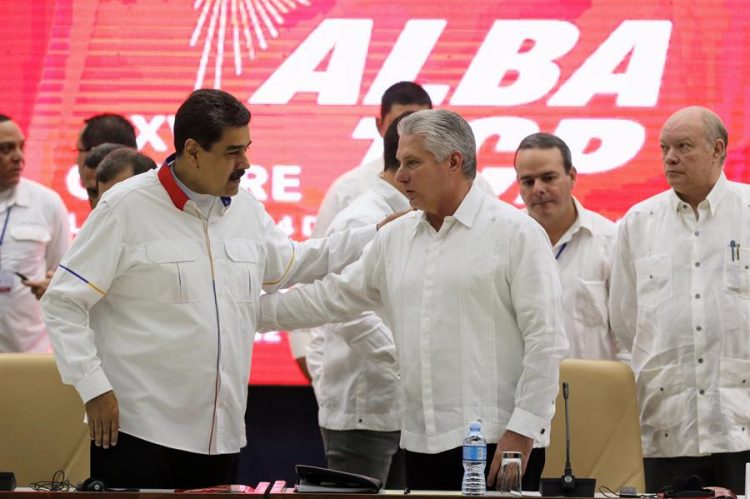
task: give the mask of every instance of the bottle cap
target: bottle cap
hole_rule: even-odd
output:
[[[475,422],[471,422],[469,426],[469,431],[476,432],[481,431],[482,425],[481,427],[481,422],[477,421],[473,421]]]

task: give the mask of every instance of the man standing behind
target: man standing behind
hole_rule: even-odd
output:
[[[63,382],[74,385],[85,404],[91,439],[91,475],[104,480],[110,487],[193,488],[233,482],[239,449],[246,444],[244,420],[249,372],[261,289],[269,291],[291,283],[314,279],[340,268],[357,257],[376,230],[372,227],[298,244],[288,239],[249,192],[239,190],[240,181],[249,165],[247,150],[250,144],[249,111],[233,96],[219,90],[195,90],[177,111],[174,124],[175,152],[158,171],[145,172],[108,193],[93,211],[58,269],[41,303]]]
[[[572,358],[615,359],[619,349],[619,344],[610,328],[608,308],[608,293],[611,268],[611,255],[616,236],[616,225],[601,215],[585,209],[572,195],[577,173],[572,161],[570,149],[565,142],[556,136],[545,133],[535,133],[523,139],[517,149],[514,162],[521,195],[529,213],[548,233],[560,271],[565,315],[565,328],[570,346],[568,357]]]
[[[95,207],[98,197],[96,174],[96,164],[93,168],[86,166],[86,160],[88,155],[94,147],[105,143],[120,144],[135,149],[137,145],[135,130],[132,124],[123,116],[115,114],[99,114],[86,119],[80,131],[76,147],[78,151],[77,163],[81,184],[86,190],[91,208]]]
[[[132,177],[157,168],[155,162],[149,157],[130,148],[121,148],[110,153],[101,161],[97,167],[96,173],[98,194],[99,198],[116,184]]]
[[[480,417],[489,445],[488,454],[495,453],[489,472],[489,485],[495,484],[503,451],[520,451],[524,457],[524,490],[538,490],[545,450],[531,448],[548,446],[550,422],[558,389],[559,362],[567,352],[558,272],[545,232],[531,219],[514,208],[482,192],[476,182],[476,145],[470,126],[461,116],[446,110],[424,110],[407,116],[399,123],[398,168],[396,180],[401,183],[412,206],[423,211],[406,214],[386,227],[365,251],[360,259],[340,273],[284,293],[266,294],[261,299],[261,325],[265,328],[294,328],[350,319],[365,310],[375,310],[391,328],[399,358],[403,395],[401,445],[406,451],[406,479],[408,488],[459,490],[462,476],[461,445],[469,423]]]
[[[378,158],[348,171],[336,179],[329,188],[319,208],[315,226],[312,233],[312,237],[320,237],[325,234],[332,220],[357,197],[379,183],[379,178],[384,169],[383,157]],[[375,119],[379,135],[383,137],[389,126],[395,118],[406,112],[432,108],[432,102],[426,91],[418,84],[407,81],[402,81],[390,86],[384,93],[381,99],[380,115]]]
[[[370,476],[380,479],[389,488],[403,488],[403,465],[399,450],[401,416],[400,387],[392,333],[375,312],[366,312],[354,320],[344,323],[330,324],[311,330],[312,339],[308,347],[307,362],[319,407],[319,422],[329,468]],[[345,230],[378,222],[393,213],[409,210],[409,203],[395,177],[399,164],[396,155],[398,144],[397,125],[400,117],[391,123],[384,136],[384,170],[372,189],[357,198],[335,218],[327,231],[328,235]]]
[[[49,351],[49,342],[42,318],[40,306],[31,289],[39,279],[44,279],[46,272],[56,268],[68,246],[70,234],[67,211],[59,195],[50,189],[30,180],[21,177],[24,166],[24,136],[17,124],[8,117],[0,114],[0,352]]]
[[[744,491],[745,463],[750,461],[750,275],[750,187],[727,180],[722,170],[729,136],[718,115],[703,107],[688,107],[675,112],[662,127],[660,141],[665,177],[672,188],[632,207],[621,222],[615,253],[610,300],[613,329],[632,354],[632,366],[637,378],[647,490],[654,491],[671,483],[676,476],[698,474],[705,484],[727,487],[738,493]]]

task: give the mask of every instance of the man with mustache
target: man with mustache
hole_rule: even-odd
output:
[[[632,207],[621,221],[615,250],[610,297],[612,326],[625,347],[630,350],[638,387],[646,485],[650,492],[670,484],[677,475],[700,475],[704,484],[727,487],[738,493],[744,490],[745,463],[750,461],[750,187],[727,180],[723,170],[729,136],[720,118],[709,109],[693,106],[676,111],[664,124],[660,136],[664,175],[672,188]]]
[[[554,134],[536,133],[523,138],[517,149],[514,161],[521,196],[531,217],[542,225],[550,239],[560,271],[565,315],[565,329],[570,345],[569,358],[615,359],[620,349],[619,344],[610,328],[607,304],[612,252],[616,235],[616,225],[602,216],[586,209],[571,195],[577,176],[568,145]]]
[[[246,442],[244,422],[248,380],[260,293],[301,281],[308,281],[339,269],[357,257],[376,230],[373,225],[320,240],[294,243],[278,228],[259,202],[238,186],[249,163],[250,113],[238,99],[220,90],[195,90],[177,111],[174,124],[174,152],[159,170],[137,175],[106,194],[88,218],[52,280],[41,304],[63,381],[74,385],[84,402],[91,436],[91,476],[104,480],[111,487],[166,488],[196,488],[234,482],[238,453]]]
[[[284,293],[270,293],[261,297],[261,326],[268,329],[305,327],[350,319],[366,310],[374,310],[392,330],[400,367],[402,394],[401,446],[405,449],[406,484],[410,489],[460,490],[462,474],[461,447],[469,423],[480,418],[492,460],[488,470],[488,484],[496,484],[503,450],[523,453],[524,490],[538,490],[558,386],[559,361],[567,352],[559,277],[547,236],[538,224],[511,206],[483,192],[476,182],[476,144],[470,125],[456,113],[444,110],[421,110],[403,118],[398,125],[399,138],[397,156],[400,165],[395,176],[415,210],[389,225],[366,249],[361,258],[340,273]],[[379,332],[373,328],[369,339]]]
[[[0,115],[0,352],[49,352],[49,342],[42,318],[40,306],[30,287],[45,276],[46,272],[54,270],[68,247],[70,236],[67,211],[59,195],[47,187],[22,177],[25,161],[24,151],[25,137],[17,124],[5,115]]]

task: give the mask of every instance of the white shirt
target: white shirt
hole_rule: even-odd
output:
[[[651,457],[696,456],[711,453],[744,451],[750,449],[750,186],[727,181],[723,173],[706,199],[698,205],[699,220],[688,204],[680,200],[673,190],[668,190],[634,206],[621,221],[615,255],[610,296],[612,326],[626,348],[630,349],[638,386],[644,456]],[[732,241],[740,245],[739,251],[730,247]]]
[[[401,425],[400,410],[400,387],[394,342],[390,330],[374,312],[366,312],[352,321],[338,324],[329,324],[311,330],[312,339],[308,347],[307,362],[319,406],[318,416],[320,427],[335,430],[357,430],[398,431]],[[393,212],[403,211],[409,208],[408,199],[386,181],[380,179],[371,190],[358,197],[336,217],[328,230],[329,235],[338,232],[378,222]],[[360,338],[373,334],[373,342],[357,343]]]
[[[570,346],[568,357],[611,360],[617,359],[620,346],[609,324],[608,302],[612,254],[617,232],[617,226],[605,217],[584,208],[577,199],[573,198],[577,214],[575,222],[562,236],[553,247],[553,252],[557,259],[563,292],[563,306],[565,314],[565,328]]]
[[[326,193],[320,206],[312,233],[312,237],[322,237],[327,231],[333,219],[357,197],[377,184],[384,169],[384,158],[381,156],[373,160],[362,164],[346,172],[333,181]]]
[[[60,266],[41,303],[63,382],[74,384],[84,402],[113,388],[119,402],[121,431],[159,445],[202,454],[235,453],[245,444],[244,416],[260,289],[270,291],[293,282],[314,279],[356,258],[364,245],[375,233],[372,227],[322,240],[310,240],[300,244],[290,241],[253,197],[244,190],[232,198],[222,198],[207,218],[176,184],[170,168],[164,167],[127,179],[106,193],[92,212]]]
[[[7,192],[4,201],[0,203],[0,233],[7,224],[0,248],[0,272],[9,277],[11,284],[10,292],[0,292],[0,352],[49,352],[50,345],[42,318],[40,305],[28,286],[21,285],[21,279],[13,273],[19,272],[31,280],[38,280],[46,277],[46,272],[56,268],[69,244],[70,234],[67,211],[60,196],[53,190],[23,177],[18,184]]]
[[[534,220],[510,206],[483,193],[475,183],[452,217],[446,217],[439,231],[434,230],[422,212],[410,213],[387,225],[359,259],[341,273],[285,293],[264,295],[261,299],[261,325],[265,328],[283,327],[294,328],[346,319],[363,310],[376,310],[391,327],[398,352],[404,398],[401,446],[413,452],[436,453],[460,446],[469,422],[481,417],[486,438],[496,442],[506,428],[535,439],[538,445],[549,444],[549,425],[558,388],[559,361],[567,352],[558,271],[545,232]]]

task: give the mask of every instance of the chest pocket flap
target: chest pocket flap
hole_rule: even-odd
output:
[[[171,241],[160,241],[151,243],[146,246],[146,252],[148,259],[154,263],[172,263],[191,262],[197,260],[199,256],[199,251],[195,244],[191,243],[185,244],[177,244]]]
[[[9,233],[13,239],[21,241],[31,241],[43,243],[48,243],[51,239],[51,235],[48,229],[42,226],[36,225],[21,225],[17,226],[9,227]]]
[[[239,302],[249,302],[253,301],[253,290],[259,289],[259,284],[256,282],[259,277],[257,268],[259,260],[258,248],[254,243],[244,240],[225,240],[224,245],[225,250],[229,263],[228,267],[229,277],[229,289],[232,296]]]
[[[234,262],[239,263],[258,263],[258,251],[256,245],[247,241],[233,240],[224,241],[225,250],[229,259]]]

